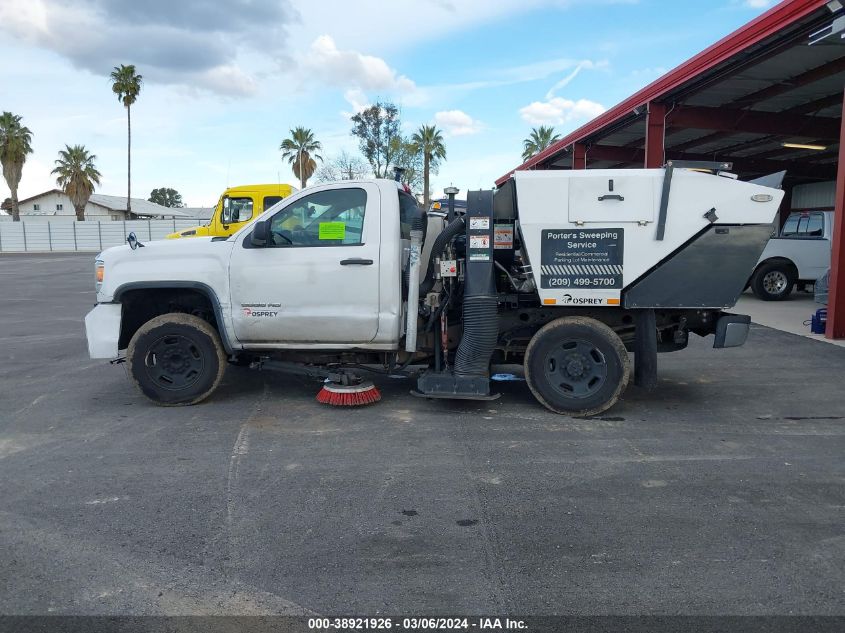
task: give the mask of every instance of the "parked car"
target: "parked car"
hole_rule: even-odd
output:
[[[749,281],[752,291],[758,298],[768,301],[784,300],[790,295],[796,283],[804,284],[813,283],[823,275],[830,266],[833,222],[833,211],[802,211],[791,213],[779,233],[770,239]]]

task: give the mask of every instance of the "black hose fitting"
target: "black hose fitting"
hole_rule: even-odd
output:
[[[465,221],[463,217],[459,217],[453,221],[439,234],[435,240],[431,250],[426,274],[420,285],[420,296],[429,293],[434,284],[435,268],[435,259],[441,256],[448,243],[458,235],[465,230]]]

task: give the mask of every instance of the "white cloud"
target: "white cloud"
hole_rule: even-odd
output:
[[[461,110],[449,110],[435,113],[435,123],[443,129],[450,136],[459,136],[475,134],[480,131],[481,125],[479,121],[475,120],[470,116]]]
[[[750,8],[757,9],[764,9],[769,7],[774,4],[774,0],[745,0],[745,5]]]
[[[554,97],[545,101],[536,101],[520,109],[521,117],[528,123],[534,125],[553,124],[560,124],[578,120],[589,120],[605,112],[606,108],[599,103],[585,99],[572,100],[559,97]]]
[[[221,3],[175,2],[168,0],[76,0],[71,3],[64,0],[1,0],[0,5],[0,31],[16,40],[49,50],[68,60],[76,67],[102,77],[118,64],[131,63],[136,65],[147,83],[175,84],[208,90],[226,95],[247,95],[256,92],[256,81],[244,71],[243,55],[257,55],[263,64],[282,54],[287,28],[297,17],[288,0],[232,0],[225,7]],[[253,36],[258,28],[264,37],[259,41]],[[250,71],[260,70],[252,63]]]
[[[307,54],[302,57],[301,64],[304,78],[316,78],[331,86],[361,91],[370,90],[401,94],[414,91],[416,87],[413,81],[391,68],[382,58],[365,54],[352,50],[340,50],[331,36],[322,34],[312,42]]]
[[[583,60],[578,62],[574,69],[550,88],[546,95],[546,99],[550,99],[554,97],[555,93],[565,87],[575,79],[581,71],[583,69],[592,69],[605,68],[609,65],[607,61],[594,62],[590,60]]]
[[[369,100],[361,90],[357,89],[351,89],[344,92],[344,98],[351,107],[351,111],[340,111],[343,117],[348,119],[368,108],[371,104]]]
[[[544,79],[554,74],[569,70],[571,76],[573,69],[603,69],[609,66],[608,61],[579,60],[567,58],[557,58],[527,64],[503,68],[496,68],[494,79],[483,79],[466,82],[437,84],[417,87],[414,91],[403,96],[402,103],[409,106],[424,107],[434,104],[443,105],[443,98],[456,99],[476,90],[499,88]],[[562,86],[572,80],[574,76],[557,83]],[[558,88],[554,86],[551,92]]]
[[[250,76],[234,64],[227,64],[210,69],[197,75],[197,81],[205,88],[217,93],[235,96],[252,96],[258,91],[258,85],[254,78]]]
[[[544,9],[559,12],[586,5],[598,7],[621,4],[634,4],[638,0],[498,0],[494,2],[487,0],[394,0],[387,6],[383,0],[319,0],[292,0],[293,4],[300,16],[303,28],[291,29],[289,38],[294,48],[304,50],[314,36],[313,25],[319,25],[319,33],[333,33],[340,47],[360,47],[359,42],[367,42],[367,48],[372,54],[387,55],[399,49],[409,49],[422,42],[435,40],[514,16]]]

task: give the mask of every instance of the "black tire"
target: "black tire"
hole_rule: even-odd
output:
[[[142,325],[131,339],[127,351],[127,361],[132,378],[141,392],[155,403],[166,406],[189,405],[197,403],[208,397],[220,383],[226,367],[226,357],[217,332],[210,324],[196,316],[180,313],[169,313],[154,318]]]
[[[766,301],[779,301],[787,299],[791,293],[796,280],[796,274],[794,269],[790,264],[785,262],[774,261],[764,263],[756,270],[751,280],[752,293],[760,299]]]
[[[552,412],[580,417],[596,415],[612,407],[626,388],[630,375],[630,360],[623,342],[610,327],[592,318],[571,316],[558,319],[547,324],[534,335],[526,350],[524,364],[526,381],[536,399]]]

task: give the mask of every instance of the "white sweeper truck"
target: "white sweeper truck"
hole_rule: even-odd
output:
[[[365,374],[407,375],[416,395],[430,398],[491,399],[491,365],[521,363],[527,385],[540,404],[555,412],[581,416],[598,414],[615,404],[632,377],[645,388],[656,385],[657,353],[684,349],[691,334],[712,337],[716,349],[743,345],[749,330],[750,317],[725,312],[734,305],[767,242],[783,194],[774,181],[744,182],[723,171],[728,165],[668,164],[660,169],[516,172],[500,189],[468,192],[466,208],[425,212],[402,186],[391,180],[347,181],[310,187],[279,202],[231,236],[140,243],[131,233],[127,245],[107,249],[96,258],[97,305],[85,318],[90,357],[124,361],[143,395],[162,405],[194,404],[208,397],[219,384],[228,363],[304,374],[323,382],[317,399],[332,404],[365,404],[379,399],[379,392]]]

